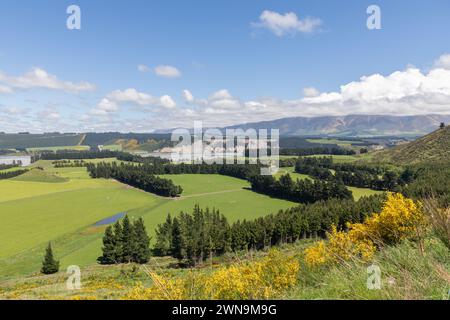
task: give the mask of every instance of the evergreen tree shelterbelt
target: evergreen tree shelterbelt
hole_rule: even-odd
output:
[[[150,258],[150,240],[145,227],[144,222],[141,217],[133,223],[130,220],[126,215],[122,222],[118,221],[112,226],[107,226],[103,239],[102,255],[97,259],[100,264],[137,263],[142,264],[148,262]]]
[[[46,251],[44,259],[42,263],[41,273],[46,274],[53,274],[59,271],[59,261],[55,260],[53,253],[52,246],[51,248],[51,243],[49,243],[46,249]]]
[[[369,214],[380,211],[384,200],[384,195],[376,195],[368,197],[363,197],[357,201],[350,199],[333,199],[307,204],[301,204],[297,207],[285,210],[249,221],[245,220],[237,221],[231,225],[227,222],[226,218],[217,211],[207,209],[203,210],[196,206],[191,214],[182,212],[173,219],[167,219],[165,223],[159,225],[156,231],[157,239],[154,252],[158,255],[170,255],[190,265],[194,265],[209,258],[232,251],[247,250],[260,250],[269,246],[287,243],[292,243],[302,238],[325,237],[326,232],[335,226],[339,229],[345,229],[348,222],[355,223],[362,222]],[[170,247],[166,248],[169,241]],[[159,247],[162,243],[163,247]]]

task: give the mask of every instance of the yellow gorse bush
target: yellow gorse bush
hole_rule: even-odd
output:
[[[189,275],[181,278],[170,278],[162,276],[152,272],[148,272],[154,282],[150,288],[146,288],[140,283],[123,298],[141,300],[150,299],[154,300],[173,299],[225,299],[229,300],[238,299],[270,299],[278,296],[297,282],[297,277],[300,267],[299,261],[294,257],[283,254],[273,249],[266,257],[258,261],[243,263],[238,263],[225,267],[220,268],[208,274],[203,274],[190,272]]]
[[[268,299],[276,296],[296,283],[297,277],[300,267],[298,260],[295,257],[284,255],[278,251],[272,250],[268,256],[261,260],[256,262],[234,265],[224,268],[219,269],[206,279],[204,287],[205,298],[218,299]]]
[[[421,230],[426,225],[426,220],[420,205],[400,194],[389,193],[387,198],[380,213],[374,213],[363,222],[365,223],[348,224],[348,232],[337,231],[334,226],[331,232],[327,234],[328,241],[322,241],[311,247],[305,250],[305,262],[311,266],[323,265],[323,264],[356,258],[366,261],[370,261],[376,251],[376,248],[385,245],[395,244],[402,240],[420,237]]]
[[[420,231],[426,223],[424,215],[420,204],[416,204],[413,200],[406,198],[400,194],[389,193],[381,213],[373,215],[365,220],[364,224],[354,224],[349,226],[357,232],[358,232],[360,237],[368,237],[373,241],[380,245],[385,244],[395,244],[402,240],[417,237]]]

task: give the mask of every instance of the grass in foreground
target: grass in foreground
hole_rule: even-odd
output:
[[[320,269],[311,269],[300,263],[300,268],[296,277],[287,290],[280,291],[272,298],[283,299],[359,299],[363,300],[380,299],[427,299],[446,300],[450,298],[448,294],[450,287],[450,252],[440,241],[433,237],[428,237],[425,242],[426,255],[422,256],[416,242],[406,241],[377,253],[372,262],[381,269],[381,288],[372,290],[367,287],[368,278],[371,274],[367,270],[368,264],[352,261]],[[153,259],[145,266],[131,265],[106,266],[94,265],[82,268],[82,289],[73,291],[66,289],[67,276],[64,271],[48,276],[37,275],[32,277],[11,280],[0,282],[0,299],[119,299],[125,297],[130,298],[140,292],[135,290],[140,282],[145,289],[153,284],[150,274],[154,272],[176,279],[189,278],[194,279],[193,274],[200,276],[207,276],[219,268],[226,266],[241,265],[248,262],[258,261],[267,256],[268,251],[259,252],[243,252],[214,259],[214,264],[206,263],[192,270],[170,268],[176,260],[166,257]],[[311,244],[311,240],[303,240],[293,245],[285,245],[280,248],[281,255],[302,261],[301,252]],[[193,295],[191,299],[198,298]]]

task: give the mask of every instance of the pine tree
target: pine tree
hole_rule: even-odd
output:
[[[46,274],[53,274],[59,271],[59,261],[54,260],[54,258],[50,241],[47,247],[45,256],[42,264],[41,273]]]
[[[134,249],[135,251],[133,257],[133,261],[141,264],[149,262],[150,256],[150,239],[146,231],[143,219],[139,218],[140,219],[136,220],[133,226],[134,230],[135,238],[135,244]]]
[[[111,226],[108,226],[105,231],[105,234],[103,238],[103,245],[102,249],[103,255],[97,259],[102,264],[113,264],[117,263],[119,259],[121,258],[117,256],[117,242]]]
[[[177,217],[175,217],[172,222],[172,242],[171,246],[172,250],[172,256],[177,259],[181,260],[184,258],[183,249],[183,244],[181,231],[181,227],[179,221]]]
[[[115,263],[119,263],[123,262],[123,249],[122,234],[123,232],[122,227],[120,221],[117,221],[114,225],[114,239],[115,245],[114,249],[115,253]]]
[[[133,226],[130,221],[127,215],[126,215],[123,220],[122,225],[122,238],[121,236],[122,244],[122,262],[127,263],[129,263],[133,261],[133,254],[135,251],[136,242],[135,239],[135,234]]]

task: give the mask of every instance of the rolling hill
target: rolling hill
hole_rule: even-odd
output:
[[[372,158],[373,161],[380,161],[406,165],[412,164],[431,163],[441,163],[450,162],[450,126],[446,127],[435,131],[423,137],[409,143],[375,153]]]

